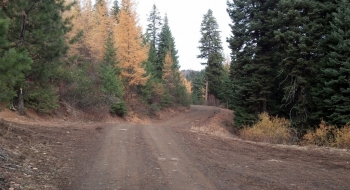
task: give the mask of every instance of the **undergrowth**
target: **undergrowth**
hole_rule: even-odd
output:
[[[292,130],[289,128],[290,124],[289,120],[282,118],[274,117],[270,117],[267,113],[263,113],[259,115],[259,121],[252,126],[250,127],[244,127],[240,132],[242,138],[249,140],[261,142],[265,142],[281,144],[287,144],[291,142],[292,140]]]
[[[324,146],[340,148],[350,148],[350,124],[345,125],[343,128],[336,128],[335,126],[327,125],[325,121],[321,121],[321,123],[317,129],[313,130],[309,130],[304,136],[301,142],[301,144],[306,145],[311,145]]]
[[[324,121],[322,120],[318,128],[314,130],[310,130],[300,139],[296,138],[296,131],[290,127],[290,121],[284,118],[272,117],[267,114],[269,113],[263,113],[259,115],[259,120],[253,125],[244,127],[240,132],[241,137],[244,139],[250,140],[258,142],[264,142],[280,144],[290,144],[311,145],[332,147],[339,148],[345,148],[350,149],[350,123],[341,128],[335,126],[329,125]]]

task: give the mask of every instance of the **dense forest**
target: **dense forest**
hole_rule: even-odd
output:
[[[204,74],[198,73],[191,77],[194,101],[198,101],[197,90],[203,90],[196,85],[202,81],[208,81],[208,91],[221,101],[221,105],[227,106],[234,111],[235,116],[234,120],[235,127],[240,128],[254,124],[258,119],[259,113],[267,113],[272,116],[285,118],[291,121],[291,126],[302,134],[319,125],[321,121],[337,127],[341,127],[347,124],[350,120],[350,31],[348,26],[350,22],[350,3],[345,0],[318,1],[314,0],[303,1],[295,0],[287,1],[281,0],[277,1],[273,0],[262,1],[258,0],[247,1],[241,0],[227,1],[227,11],[232,21],[230,25],[232,34],[227,40],[231,53],[231,57],[223,59],[219,28],[211,10],[203,16],[203,21],[201,25],[200,54],[197,58],[203,58],[208,62],[202,63],[207,65]],[[224,62],[229,62],[230,66],[225,69]]]
[[[17,108],[22,115],[24,107],[34,109],[39,112],[48,113],[57,108],[60,102],[66,102],[78,109],[98,112],[105,110],[122,116],[127,113],[128,108],[136,99],[153,111],[175,105],[204,104],[206,87],[210,99],[216,105],[234,110],[234,121],[236,129],[256,123],[260,112],[288,119],[292,127],[303,133],[319,125],[321,121],[340,128],[350,122],[350,3],[346,0],[287,0],[227,0],[227,13],[231,19],[231,35],[226,37],[231,51],[230,57],[224,55],[219,26],[212,10],[204,14],[200,24],[199,59],[204,60],[205,70],[198,72],[189,72],[184,77],[180,70],[175,40],[170,29],[167,15],[161,16],[155,4],[150,11],[147,28],[144,34],[138,23],[135,2],[131,0],[114,1],[111,9],[105,0],[97,0],[95,4],[88,0],[34,0],[30,1],[15,0],[2,2],[0,16],[0,101]]]
[[[235,110],[235,122],[237,126],[252,123],[257,119],[257,113],[265,112],[287,118],[292,122],[292,126],[301,131],[317,126],[322,119],[331,124],[340,127],[350,121],[350,40],[350,31],[348,27],[350,23],[350,2],[345,0],[328,0],[322,1],[310,0],[306,1],[292,0],[288,1],[280,0],[254,1],[235,0],[229,3],[227,11],[232,20],[232,36],[228,40],[232,53],[232,60],[230,68],[231,92],[231,108]]]

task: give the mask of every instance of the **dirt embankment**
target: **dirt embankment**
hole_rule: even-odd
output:
[[[0,189],[7,190],[11,187],[15,190],[26,189],[201,189],[348,189],[350,185],[350,151],[325,148],[273,145],[265,143],[257,143],[241,140],[231,134],[232,112],[218,108],[201,106],[192,106],[190,110],[164,112],[157,115],[156,120],[149,119],[145,122],[136,118],[137,123],[124,122],[94,123],[68,122],[56,123],[52,125],[39,126],[34,122],[29,125],[0,121]]]

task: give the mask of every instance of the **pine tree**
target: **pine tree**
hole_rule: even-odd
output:
[[[151,11],[148,19],[147,20],[149,23],[147,27],[146,34],[146,41],[150,44],[150,48],[148,56],[147,69],[152,78],[157,78],[157,74],[155,71],[155,69],[157,65],[157,51],[159,40],[159,34],[161,27],[162,23],[161,22],[161,17],[156,5],[153,5],[152,11]]]
[[[1,90],[0,97],[0,102],[4,102],[9,103],[11,99],[17,96],[18,87],[24,82],[24,72],[30,69],[30,65],[32,64],[32,60],[28,56],[27,51],[23,50],[22,52],[18,52],[15,48],[9,48],[9,42],[7,41],[8,25],[9,21],[3,18],[3,15],[0,15],[0,92]]]
[[[106,42],[105,48],[105,52],[104,61],[101,65],[101,69],[100,73],[101,77],[101,89],[104,94],[108,95],[111,99],[115,98],[120,99],[122,98],[124,93],[122,84],[119,78],[120,70],[116,58],[116,49],[114,46],[114,41],[111,34],[110,34]]]
[[[215,18],[211,9],[209,9],[207,13],[203,17],[201,25],[201,32],[200,30],[202,36],[199,42],[200,44],[199,49],[201,54],[196,57],[207,60],[203,65],[207,65],[206,70],[206,79],[208,82],[208,86],[209,94],[213,94],[215,97],[219,97],[219,90],[223,70],[222,63],[224,59],[222,55],[222,49],[223,51],[220,33],[218,24]]]
[[[205,70],[206,72],[206,79],[208,82],[208,94],[211,94],[218,98],[220,97],[219,92],[220,94],[220,87],[222,79],[223,73],[223,64],[222,66],[223,57],[221,53],[222,52],[211,53],[208,59],[208,65]]]
[[[192,103],[195,104],[202,104],[203,102],[203,97],[204,91],[203,93],[204,77],[204,72],[200,71],[202,72],[195,73],[191,82],[191,87],[192,91],[191,95]]]
[[[160,14],[155,4],[154,4],[151,12],[150,13],[149,18],[146,20],[149,22],[146,33],[149,38],[150,43],[154,50],[156,50],[159,42],[159,34],[162,25],[161,18]]]
[[[200,55],[196,56],[202,59],[206,59],[206,62],[201,64],[206,65],[208,65],[208,60],[211,54],[212,54],[223,51],[219,28],[218,24],[215,17],[214,18],[213,13],[211,9],[210,8],[206,14],[204,14],[203,19],[201,25],[201,31],[200,31],[202,36],[199,42],[200,46],[198,47],[200,51]]]
[[[174,70],[178,70],[179,68],[178,56],[177,54],[178,52],[175,45],[175,41],[173,37],[170,29],[168,19],[166,15],[164,19],[164,25],[163,23],[162,29],[159,35],[159,42],[157,54],[158,58],[156,67],[155,68],[157,74],[156,76],[161,79],[163,74],[162,72],[163,68],[163,64],[167,53],[170,51],[172,62],[173,60],[173,66],[172,66]]]
[[[121,68],[121,76],[124,82],[124,86],[125,86],[128,93],[132,93],[136,86],[141,85],[145,85],[149,77],[144,75],[147,73],[143,67],[143,62],[147,60],[147,58],[149,47],[142,44],[141,27],[138,26],[137,20],[137,16],[135,4],[132,0],[123,0],[121,8],[118,17],[119,22],[115,29],[115,36],[117,48],[117,55],[119,64]]]
[[[71,7],[65,5],[63,0],[47,0],[27,1],[15,0],[3,7],[3,11],[7,17],[11,19],[11,22],[9,26],[9,31],[8,39],[14,46],[20,50],[27,50],[33,62],[31,70],[25,73],[26,77],[26,85],[23,85],[26,103],[34,108],[38,111],[49,111],[57,107],[58,98],[54,88],[54,83],[58,67],[60,66],[60,60],[66,53],[68,48],[66,42],[65,35],[69,30],[68,23],[64,20],[63,20],[61,15]],[[18,104],[22,105],[21,100]]]

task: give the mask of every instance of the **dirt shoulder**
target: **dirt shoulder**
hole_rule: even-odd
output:
[[[347,189],[350,185],[350,151],[326,148],[274,145],[263,143],[257,143],[241,140],[230,134],[230,128],[232,117],[230,111],[212,107],[198,106],[192,106],[190,110],[183,110],[181,114],[173,113],[160,115],[164,119],[150,122],[146,124],[118,123],[92,123],[88,125],[83,123],[48,127],[0,122],[0,189],[7,189],[11,187],[18,189]]]

